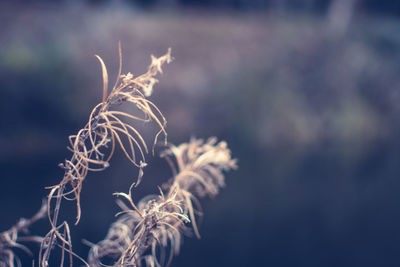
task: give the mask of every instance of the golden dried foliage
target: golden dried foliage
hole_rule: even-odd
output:
[[[40,209],[35,215],[28,219],[22,218],[12,227],[6,231],[0,233],[0,267],[7,267],[22,266],[21,262],[19,258],[12,249],[17,248],[23,250],[26,254],[32,255],[32,252],[24,245],[20,242],[27,242],[42,243],[42,237],[26,235],[29,234],[29,228],[32,224],[46,216],[46,212],[47,202],[44,200]],[[25,234],[25,236],[21,236],[21,234]]]
[[[171,181],[164,185],[166,193],[160,190],[160,196],[148,196],[141,200],[136,207],[133,201],[130,187],[129,194],[121,193],[116,194],[128,201],[130,208],[124,205],[120,205],[123,209],[121,217],[111,226],[105,239],[96,244],[92,244],[88,259],[89,264],[93,267],[108,266],[154,266],[170,265],[173,256],[179,253],[183,233],[189,234],[190,230],[188,223],[190,222],[195,233],[199,237],[195,216],[202,214],[198,210],[200,206],[196,196],[201,197],[206,195],[215,196],[218,192],[220,187],[224,186],[224,178],[223,171],[236,168],[236,160],[232,159],[230,152],[225,142],[217,142],[214,137],[205,142],[194,139],[179,146],[171,146],[162,154],[171,165],[174,175]],[[195,210],[193,203],[197,206]]]
[[[109,91],[109,80],[106,66],[101,58],[96,55],[101,65],[103,80],[103,92],[102,101],[94,107],[85,126],[69,138],[69,149],[72,153],[71,158],[60,165],[64,171],[64,176],[58,184],[47,188],[51,191],[40,211],[30,219],[22,219],[14,226],[7,231],[0,233],[0,266],[10,267],[21,266],[21,262],[12,249],[19,248],[30,254],[30,250],[19,242],[24,241],[41,242],[39,254],[39,266],[48,267],[51,252],[56,248],[61,249],[60,266],[64,266],[67,260],[72,267],[74,256],[87,266],[93,267],[112,266],[157,266],[170,265],[173,256],[179,253],[183,234],[190,235],[192,231],[200,238],[196,218],[202,215],[198,197],[210,196],[214,197],[225,184],[224,172],[236,168],[236,160],[231,158],[231,153],[224,141],[217,142],[217,138],[211,138],[206,141],[199,139],[193,139],[178,146],[169,145],[161,155],[169,164],[173,173],[172,179],[163,185],[159,195],[150,195],[139,201],[137,205],[133,201],[132,190],[140,183],[146,163],[145,155],[149,152],[147,144],[131,122],[155,122],[159,129],[154,138],[153,148],[162,133],[167,146],[166,120],[156,105],[147,99],[153,92],[153,86],[159,81],[154,77],[162,71],[162,65],[171,61],[170,48],[165,55],[158,57],[151,56],[151,63],[146,73],[136,77],[129,73],[121,75],[122,63],[121,46],[119,46],[120,67],[114,86]],[[80,195],[83,182],[90,171],[102,171],[107,168],[117,146],[119,146],[130,162],[139,168],[139,175],[137,181],[133,182],[128,193],[114,193],[124,199],[128,205],[119,199],[118,203],[122,210],[117,221],[112,224],[105,239],[96,244],[84,241],[91,246],[87,262],[73,251],[69,225],[66,221],[57,223],[62,199],[75,201],[77,210],[76,225],[81,217]],[[32,236],[20,237],[20,233],[27,233],[29,225],[46,216],[46,211],[51,227],[50,231],[43,237]],[[140,111],[141,115],[135,115],[113,108],[123,103],[132,105]]]
[[[89,171],[101,171],[110,166],[109,162],[118,144],[130,162],[140,169],[137,185],[139,184],[143,173],[142,169],[146,166],[145,154],[148,153],[148,148],[142,136],[131,123],[127,123],[126,120],[145,122],[153,121],[158,125],[159,129],[154,138],[153,148],[162,133],[165,137],[165,143],[167,134],[165,129],[166,125],[166,120],[156,105],[146,98],[152,94],[154,84],[158,82],[155,77],[158,73],[162,73],[162,65],[171,61],[170,48],[165,55],[158,57],[151,56],[151,63],[146,73],[136,77],[129,73],[121,75],[122,63],[121,47],[119,45],[119,52],[120,64],[118,78],[109,93],[108,86],[109,82],[107,69],[102,59],[96,55],[101,65],[103,80],[103,93],[102,102],[94,107],[85,126],[74,135],[69,137],[69,149],[73,152],[72,158],[59,165],[65,170],[63,178],[59,184],[47,188],[51,190],[48,197],[48,217],[51,225],[51,229],[42,244],[40,254],[40,266],[48,266],[49,255],[57,238],[61,243],[60,248],[72,255],[72,246],[69,236],[69,227],[67,222],[57,225],[58,216],[62,199],[76,201],[77,212],[76,225],[79,221],[81,216],[80,197],[83,182]],[[124,103],[134,105],[143,115],[138,116],[125,112],[112,109],[113,107]],[[51,206],[54,200],[54,207]]]

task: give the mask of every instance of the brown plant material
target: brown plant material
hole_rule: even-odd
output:
[[[105,239],[96,244],[89,244],[91,248],[88,259],[89,264],[93,267],[108,266],[154,266],[170,265],[173,256],[179,253],[183,233],[190,234],[188,223],[190,222],[195,233],[199,237],[195,216],[202,214],[195,209],[193,203],[199,210],[200,206],[196,197],[202,197],[208,195],[212,197],[218,194],[220,188],[225,185],[223,171],[236,168],[236,160],[232,159],[226,143],[222,141],[218,143],[215,138],[211,138],[207,141],[192,139],[189,143],[185,143],[178,146],[171,146],[162,154],[170,164],[174,174],[172,180],[164,186],[166,193],[160,190],[160,196],[149,196],[139,201],[137,207],[133,202],[131,193],[132,185],[128,194],[122,193],[115,193],[128,201],[130,207],[120,203],[123,210],[118,215],[122,214],[118,220],[112,224]]]
[[[126,156],[131,162],[140,169],[137,184],[139,184],[143,173],[143,169],[146,165],[145,154],[148,153],[148,148],[141,134],[129,123],[124,120],[147,122],[154,121],[160,129],[155,135],[153,147],[162,133],[165,137],[165,142],[167,134],[165,130],[166,120],[158,108],[146,98],[152,94],[154,84],[158,82],[155,77],[158,73],[162,73],[162,64],[171,62],[170,50],[164,55],[158,58],[151,56],[152,61],[146,73],[136,77],[129,73],[121,75],[122,63],[121,49],[119,45],[119,52],[120,64],[118,77],[113,87],[109,93],[108,86],[109,82],[107,69],[102,59],[96,55],[101,65],[103,80],[103,93],[102,102],[94,107],[85,126],[74,135],[69,137],[69,150],[73,152],[72,158],[59,165],[64,169],[64,176],[59,184],[47,188],[51,190],[48,197],[48,217],[52,228],[45,237],[40,250],[39,261],[41,266],[48,266],[48,260],[50,256],[50,252],[55,246],[59,246],[62,250],[61,266],[63,264],[65,252],[73,256],[72,246],[69,234],[69,227],[67,221],[57,225],[58,216],[62,199],[76,201],[77,215],[75,225],[79,222],[81,216],[80,197],[83,182],[89,171],[102,171],[108,167],[117,145],[119,145]],[[142,117],[133,115],[125,112],[111,109],[123,103],[132,104],[143,113]],[[56,243],[57,238],[62,244]],[[52,208],[51,202],[56,202]],[[72,267],[72,259],[69,263]]]
[[[13,226],[8,230],[0,233],[0,267],[7,267],[22,266],[19,257],[14,253],[13,249],[18,248],[22,250],[27,254],[32,255],[31,251],[24,245],[19,242],[34,242],[40,244],[43,238],[38,236],[20,236],[20,234],[29,234],[29,228],[32,224],[46,216],[47,202],[44,200],[40,209],[35,215],[28,219],[22,218]]]

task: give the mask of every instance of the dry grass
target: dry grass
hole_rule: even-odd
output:
[[[21,218],[16,224],[6,231],[0,233],[0,267],[14,267],[15,265],[22,266],[22,264],[19,258],[12,249],[17,248],[21,249],[28,254],[32,256],[32,253],[29,248],[20,243],[23,242],[27,242],[42,243],[42,237],[36,236],[20,236],[20,234],[29,234],[29,228],[32,224],[46,216],[47,204],[44,200],[40,209],[35,215],[28,219]]]
[[[57,248],[61,251],[59,262],[61,267],[68,262],[71,267],[75,257],[87,266],[104,266],[103,260],[107,259],[112,266],[154,266],[169,265],[173,255],[178,253],[181,244],[182,234],[190,234],[190,227],[200,237],[195,217],[201,215],[199,202],[196,197],[202,197],[206,195],[215,196],[224,184],[224,176],[222,171],[236,168],[236,161],[231,159],[230,152],[225,142],[217,142],[214,137],[206,142],[194,139],[187,143],[176,146],[171,145],[161,154],[171,166],[173,173],[173,179],[164,185],[159,196],[148,196],[135,205],[132,198],[132,188],[139,185],[143,176],[143,168],[147,166],[146,159],[149,149],[143,137],[134,127],[133,122],[153,122],[160,128],[155,134],[152,150],[154,155],[154,147],[161,134],[165,137],[164,142],[167,146],[166,119],[156,105],[146,98],[153,93],[153,86],[159,81],[154,77],[162,71],[162,65],[171,61],[171,51],[160,57],[151,56],[151,64],[144,74],[134,77],[131,73],[121,74],[122,66],[122,53],[119,45],[119,57],[120,61],[118,77],[110,91],[107,67],[102,59],[96,55],[101,65],[103,80],[103,90],[102,101],[94,107],[85,126],[69,138],[69,149],[72,153],[72,157],[59,165],[64,171],[64,176],[58,184],[48,187],[50,191],[46,202],[38,214],[28,220],[23,219],[15,226],[0,235],[0,266],[22,265],[11,248],[18,247],[30,253],[29,249],[19,243],[18,232],[26,232],[30,225],[47,214],[51,230],[43,237],[28,237],[22,240],[40,242],[39,267],[49,267],[52,252]],[[105,239],[97,244],[89,243],[91,247],[88,261],[73,252],[70,228],[67,221],[58,222],[62,200],[75,201],[77,212],[75,226],[79,223],[81,216],[80,196],[83,182],[89,173],[102,171],[110,166],[110,161],[118,145],[131,163],[139,168],[139,176],[129,189],[129,193],[115,193],[128,202],[129,207],[119,200],[121,210],[119,219],[111,226]],[[133,105],[142,115],[135,115],[115,109],[122,104]]]
[[[222,171],[236,168],[236,161],[231,158],[230,152],[225,142],[217,142],[214,137],[205,142],[201,140],[192,139],[189,143],[185,143],[178,146],[171,146],[162,154],[171,165],[174,175],[170,182],[164,185],[165,192],[160,189],[160,196],[148,196],[141,200],[136,207],[132,199],[131,187],[128,194],[122,193],[115,193],[128,201],[130,207],[121,204],[122,209],[121,216],[111,227],[105,239],[91,247],[88,261],[91,266],[105,266],[107,262],[111,261],[110,266],[141,266],[144,262],[144,266],[162,266],[171,264],[172,256],[178,254],[181,245],[182,233],[190,234],[190,229],[186,223],[190,223],[196,235],[200,237],[196,222],[196,215],[201,215],[199,202],[196,197],[202,197],[206,195],[215,196],[218,192],[220,187],[224,186],[224,176]]]
[[[124,117],[137,121],[146,122],[155,121],[160,129],[155,135],[154,145],[160,134],[166,135],[165,127],[167,122],[159,109],[150,101],[146,97],[151,95],[154,84],[159,81],[154,77],[162,71],[162,64],[171,62],[170,50],[165,55],[158,58],[152,56],[152,61],[146,73],[136,77],[129,73],[121,76],[122,62],[121,47],[119,51],[120,63],[118,77],[109,94],[108,91],[108,72],[102,59],[96,55],[101,65],[103,76],[103,93],[102,102],[95,106],[90,115],[87,124],[75,135],[69,137],[70,149],[73,153],[72,158],[59,165],[65,170],[64,176],[59,184],[49,187],[50,191],[48,198],[48,213],[51,229],[42,242],[39,258],[40,266],[47,266],[51,251],[56,244],[62,249],[61,265],[64,261],[64,252],[68,252],[70,256],[69,260],[72,264],[71,255],[77,256],[73,253],[68,223],[64,221],[61,225],[57,222],[62,199],[76,201],[77,215],[75,225],[79,222],[81,216],[80,197],[83,182],[89,171],[102,171],[109,166],[109,162],[115,151],[115,148],[118,144],[131,162],[142,170],[146,165],[145,154],[149,150],[142,136],[131,124],[124,122]],[[115,110],[111,108],[124,103],[133,104],[144,114],[141,118],[128,113]],[[139,175],[137,183],[138,185],[142,176]],[[56,202],[53,208],[51,202]],[[56,243],[57,239],[61,244]]]

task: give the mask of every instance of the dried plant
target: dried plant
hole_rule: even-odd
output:
[[[169,145],[161,154],[172,168],[173,176],[171,180],[163,185],[159,195],[151,195],[144,198],[135,205],[132,195],[133,188],[140,184],[143,174],[143,168],[147,165],[145,155],[150,152],[144,139],[132,124],[134,121],[147,122],[154,121],[160,130],[155,134],[152,150],[154,155],[154,147],[161,134],[167,146],[166,120],[160,110],[146,98],[152,94],[154,84],[159,81],[154,77],[161,72],[163,64],[171,61],[170,49],[165,55],[157,58],[151,55],[151,63],[146,73],[136,77],[129,73],[121,75],[122,63],[121,47],[119,45],[119,56],[120,62],[118,75],[113,87],[109,92],[107,69],[102,59],[96,55],[101,65],[103,80],[103,94],[102,101],[94,107],[85,126],[69,138],[69,149],[72,153],[71,158],[60,165],[64,172],[63,178],[58,184],[48,187],[50,191],[47,199],[38,213],[30,219],[21,219],[15,226],[0,234],[0,267],[21,266],[21,262],[12,249],[19,248],[30,254],[30,250],[19,242],[30,241],[40,243],[39,260],[39,267],[48,267],[51,253],[55,248],[61,249],[60,266],[64,266],[67,260],[72,267],[74,256],[87,266],[95,267],[106,266],[156,266],[169,265],[174,255],[178,254],[182,241],[182,234],[190,235],[193,230],[197,237],[200,237],[195,218],[202,215],[197,197],[216,196],[224,183],[224,171],[236,168],[236,160],[232,159],[230,152],[225,142],[217,142],[216,138],[211,138],[205,142],[198,138],[177,146]],[[73,252],[69,224],[65,221],[58,223],[62,200],[75,201],[77,212],[75,224],[79,222],[81,215],[80,196],[83,182],[90,171],[102,171],[107,168],[117,146],[119,146],[130,162],[139,168],[138,178],[130,187],[128,193],[114,193],[130,205],[125,204],[121,199],[116,200],[122,210],[117,221],[112,224],[105,239],[96,244],[85,241],[91,248],[87,261]],[[32,236],[19,237],[20,233],[28,233],[28,226],[47,215],[51,228],[44,237]],[[134,115],[114,108],[122,103],[130,104],[137,108],[141,115]]]
[[[171,181],[163,186],[166,193],[161,190],[159,196],[148,196],[141,200],[136,207],[132,199],[131,187],[128,194],[122,193],[115,194],[124,198],[130,204],[130,208],[120,204],[123,209],[118,215],[123,214],[110,228],[106,238],[97,244],[92,244],[88,259],[90,266],[141,266],[144,262],[145,266],[156,266],[169,265],[174,254],[178,254],[181,245],[182,233],[190,233],[188,223],[191,222],[192,227],[197,236],[200,236],[197,228],[195,214],[202,215],[199,211],[194,209],[193,202],[200,209],[199,201],[195,198],[207,195],[212,197],[218,194],[219,188],[225,185],[223,171],[236,168],[236,160],[231,159],[230,151],[225,142],[217,142],[214,137],[205,142],[194,139],[179,146],[171,146],[162,154],[171,165],[174,175]],[[168,258],[165,250],[169,249]],[[156,256],[158,251],[161,256]]]
[[[140,183],[143,168],[146,166],[145,155],[149,151],[142,136],[131,124],[124,121],[124,119],[130,119],[136,121],[147,122],[154,121],[161,129],[155,134],[154,144],[156,143],[160,134],[167,135],[165,130],[166,120],[158,108],[150,101],[146,97],[151,95],[154,84],[158,82],[155,77],[158,73],[162,73],[162,64],[171,62],[170,50],[164,55],[158,58],[151,56],[152,61],[146,73],[135,78],[130,72],[121,76],[122,63],[121,48],[119,47],[120,66],[117,80],[108,94],[108,72],[102,59],[96,55],[101,65],[103,76],[103,93],[102,102],[95,106],[90,115],[87,124],[75,135],[69,137],[70,149],[73,153],[72,158],[59,165],[65,170],[63,178],[59,184],[49,187],[50,191],[48,198],[48,213],[51,229],[45,237],[41,247],[39,260],[41,266],[48,266],[48,260],[52,249],[56,245],[62,248],[62,265],[64,258],[64,252],[74,255],[69,234],[69,227],[67,221],[59,224],[57,222],[62,199],[76,201],[77,211],[76,225],[79,221],[81,216],[80,197],[83,182],[89,171],[101,171],[109,166],[109,162],[114,153],[117,144],[121,147],[127,158],[141,170],[136,185]],[[112,107],[123,103],[133,104],[143,114],[143,118],[128,113],[112,109]],[[55,242],[57,238],[61,244]],[[55,201],[54,207],[50,204]]]
[[[0,267],[14,267],[15,265],[22,266],[21,262],[19,258],[12,249],[18,248],[30,255],[32,255],[31,251],[24,245],[19,242],[34,242],[40,244],[42,241],[42,237],[36,236],[26,236],[29,232],[29,228],[32,224],[46,216],[47,204],[44,200],[40,209],[35,215],[28,219],[22,218],[13,226],[8,230],[0,233]],[[25,236],[20,237],[20,234],[25,234]]]

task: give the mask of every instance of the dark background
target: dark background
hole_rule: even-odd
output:
[[[165,68],[151,100],[157,104],[168,120],[169,141],[178,145],[193,136],[203,138],[214,136],[227,141],[235,158],[239,159],[239,170],[226,174],[227,185],[215,199],[203,199],[204,219],[200,225],[201,239],[185,238],[180,255],[174,259],[172,266],[400,266],[400,124],[400,1],[350,0],[321,1],[313,0],[280,1],[208,0],[94,1],[13,1],[0,3],[0,129],[1,211],[0,230],[7,230],[21,217],[29,217],[39,208],[41,200],[49,193],[44,187],[59,183],[63,173],[56,165],[70,156],[66,139],[85,124],[92,107],[101,100],[101,70],[93,54],[99,54],[107,64],[111,77],[115,77],[118,67],[117,44],[120,39],[123,49],[124,72],[143,73],[150,62],[150,54],[161,55],[171,46],[175,61]],[[72,227],[76,215],[73,203],[64,202],[62,215],[70,223],[75,252],[85,258],[89,248],[81,243],[82,238],[95,243],[104,237],[118,210],[112,192],[127,191],[138,171],[118,152],[111,162],[111,168],[101,173],[90,173],[84,183],[82,194],[82,219],[78,226]],[[152,193],[171,176],[166,163],[157,157],[150,157],[143,182],[135,191],[135,200]],[[44,235],[50,227],[44,219],[33,227],[33,234]],[[138,129],[151,138],[154,127],[138,124]],[[31,260],[25,257],[23,266],[31,266]]]

